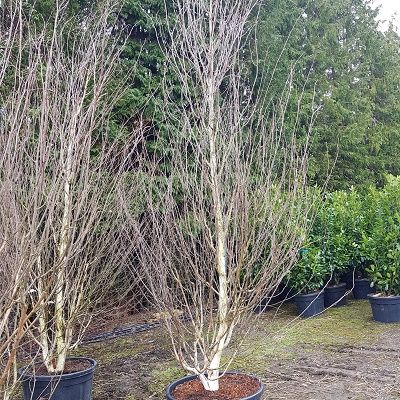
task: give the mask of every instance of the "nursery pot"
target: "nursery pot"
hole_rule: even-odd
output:
[[[254,393],[241,398],[241,400],[260,400],[262,395],[264,391],[264,386],[262,382],[257,378],[251,375],[238,372],[227,372],[223,375],[227,377],[231,376],[233,377],[238,376],[249,377],[255,379],[259,386]],[[177,387],[178,386],[197,379],[199,378],[193,374],[192,376],[188,376],[175,381],[168,386],[166,390],[166,400],[175,400],[177,399],[172,395]],[[192,397],[195,398],[203,399],[203,397]],[[210,392],[211,396],[216,392]],[[187,396],[190,396],[190,393],[186,393]],[[196,393],[193,393],[193,396],[196,396]],[[215,397],[210,397],[211,400]],[[191,396],[187,398],[192,398]]]
[[[371,281],[367,278],[362,278],[364,279],[355,279],[353,291],[353,295],[354,299],[367,299],[369,294],[373,292],[373,288],[369,285],[371,285]]]
[[[293,295],[293,291],[288,285],[280,284],[276,290],[262,299],[260,303],[256,306],[254,311],[257,313],[260,313],[265,311],[275,309],[271,306],[280,305],[284,303],[292,301]]]
[[[351,289],[354,287],[355,280],[354,277],[354,271],[350,271],[346,273],[341,277],[342,282],[346,283],[346,288],[350,290]]]
[[[319,291],[321,292],[316,292],[308,294],[300,294],[295,296],[294,299],[299,315],[303,317],[310,317],[314,316],[323,312],[324,308],[324,291]]]
[[[369,294],[368,297],[372,308],[373,318],[375,321],[387,323],[400,322],[400,296],[384,296],[372,294]]]
[[[346,287],[346,283],[340,283],[342,284],[331,286],[329,286],[325,288],[325,307],[338,307],[343,306],[347,304]]]
[[[77,357],[71,357],[66,360],[87,363],[87,368],[77,372],[67,373],[55,375],[34,375],[30,367],[21,368],[18,373],[23,385],[24,400],[91,400],[92,396],[92,389],[93,375],[96,364],[95,360],[89,358]],[[34,365],[38,366],[42,363],[37,363]]]

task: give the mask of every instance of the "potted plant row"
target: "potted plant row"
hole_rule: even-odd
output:
[[[327,195],[315,219],[310,236],[313,244],[302,250],[296,267],[290,272],[288,284],[299,293],[295,298],[299,313],[304,316],[310,316],[322,312],[321,298],[323,297],[325,307],[346,305],[347,290],[352,290],[354,299],[369,299],[375,320],[382,322],[400,322],[400,177],[387,176],[387,185],[383,189],[370,188],[361,195],[353,189],[348,192],[336,192]]]
[[[299,312],[303,315],[307,315],[300,305],[305,303],[308,298],[311,302],[314,298],[322,298],[322,293],[317,297],[318,293],[323,290],[324,307],[339,307],[347,304],[347,294],[354,288],[354,298],[365,298],[371,290],[369,280],[365,278],[365,265],[362,251],[361,240],[365,226],[362,205],[359,194],[353,189],[348,192],[339,191],[327,194],[321,203],[315,218],[311,232],[309,236],[313,244],[302,250],[296,267],[290,274],[289,285],[293,286],[301,294],[295,298],[299,306]],[[322,312],[321,301],[313,303],[315,308],[319,303],[319,307],[313,311],[317,313]],[[312,314],[313,307],[309,307],[308,312]]]

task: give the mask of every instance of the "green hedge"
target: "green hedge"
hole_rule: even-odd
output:
[[[386,184],[383,189],[370,188],[365,191],[359,192],[353,189],[348,191],[339,191],[330,193],[322,200],[306,245],[299,255],[299,260],[288,277],[290,285],[298,292],[310,292],[318,290],[328,283],[333,284],[338,284],[345,274],[355,270],[355,277],[369,277],[378,291],[388,295],[400,295],[400,177],[388,176]]]

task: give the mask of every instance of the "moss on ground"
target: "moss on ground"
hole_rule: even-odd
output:
[[[152,369],[151,374],[152,378],[147,388],[148,392],[157,395],[161,397],[165,392],[165,388],[172,382],[186,375],[185,371],[178,367],[177,368],[175,360],[170,362],[161,364]]]
[[[271,326],[273,335],[273,342],[279,342],[281,346],[293,346],[298,344],[321,345],[325,346],[338,345],[356,345],[362,343],[371,343],[375,341],[378,335],[388,330],[396,328],[396,325],[381,324],[373,321],[370,306],[368,301],[350,301],[348,306],[328,309],[320,316],[303,320],[297,320],[289,323],[285,326],[279,321],[274,321]],[[291,316],[289,311],[287,318]]]
[[[250,335],[243,344],[244,351],[240,351],[231,365],[231,369],[247,371],[251,373],[258,374],[265,372],[266,368],[274,361],[281,359],[293,359],[318,346],[319,350],[328,351],[336,346],[345,346],[366,345],[374,343],[380,334],[392,329],[398,329],[398,325],[381,324],[373,321],[369,301],[350,301],[348,306],[328,309],[321,315],[313,318],[305,319],[297,318],[294,305],[286,305],[275,315],[268,315],[271,311],[260,317],[257,332]]]
[[[141,353],[144,349],[143,344],[139,341],[137,335],[132,337],[120,338],[103,342],[95,343],[85,346],[83,346],[73,352],[73,355],[78,356],[87,356],[95,359],[99,365],[106,366],[113,363],[116,360],[131,358]]]

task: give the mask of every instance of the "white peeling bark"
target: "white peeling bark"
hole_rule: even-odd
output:
[[[210,179],[213,202],[215,221],[216,245],[216,269],[218,276],[218,330],[215,343],[216,347],[215,353],[207,370],[207,377],[203,376],[202,381],[206,390],[211,391],[217,391],[219,388],[219,375],[222,353],[226,346],[226,338],[229,328],[227,323],[228,311],[228,288],[226,250],[226,230],[224,221],[223,208],[221,198],[221,185],[218,168],[218,163],[216,137],[218,128],[216,125],[217,91],[214,80],[214,63],[213,59],[214,51],[212,43],[213,41],[213,28],[212,24],[213,16],[212,2],[210,2],[210,34],[211,38],[210,53],[210,77],[208,81],[208,131],[210,158]]]
[[[67,249],[70,239],[70,219],[72,204],[71,192],[72,172],[72,160],[73,154],[72,145],[71,141],[68,146],[66,158],[64,190],[64,205],[61,229],[60,242],[59,246],[60,266],[57,273],[57,283],[58,285],[55,294],[55,334],[57,354],[56,355],[56,372],[61,372],[64,370],[68,347],[66,340],[66,329],[64,315],[64,304],[65,294],[64,296],[65,279],[67,271],[67,265],[68,261],[67,256]]]

